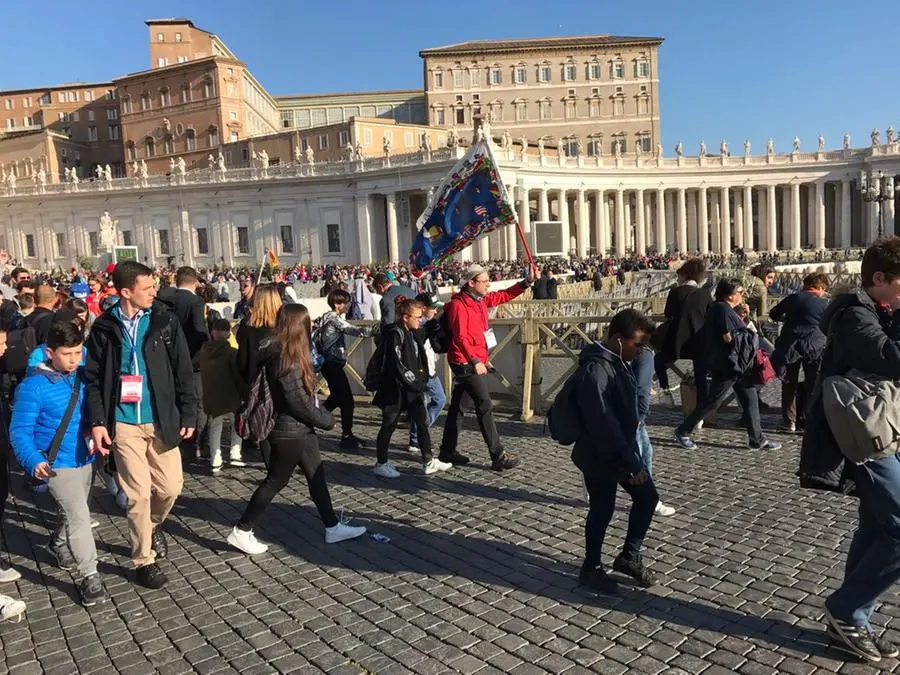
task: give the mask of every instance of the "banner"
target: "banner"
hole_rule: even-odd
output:
[[[425,210],[417,222],[418,233],[410,251],[410,264],[414,271],[425,272],[440,264],[449,257],[470,245],[476,240],[501,227],[517,223],[516,214],[488,144],[481,142],[473,145],[438,186]]]

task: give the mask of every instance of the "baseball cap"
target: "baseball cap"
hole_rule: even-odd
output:
[[[474,279],[480,275],[488,271],[482,266],[478,264],[472,264],[461,274],[461,285],[465,285],[469,281]]]
[[[443,307],[444,303],[440,300],[438,296],[433,296],[427,293],[420,293],[414,299],[423,304],[427,308],[432,308],[437,309]]]

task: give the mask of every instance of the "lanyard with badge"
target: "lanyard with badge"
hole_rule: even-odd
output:
[[[137,343],[138,325],[141,318],[136,316],[131,323],[133,330],[133,335],[131,329],[123,323],[131,351],[132,374],[121,375],[120,403],[136,404],[141,403],[143,390],[143,378],[139,373],[137,351]]]

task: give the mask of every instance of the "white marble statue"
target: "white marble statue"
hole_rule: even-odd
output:
[[[720,154],[723,156],[728,156],[729,154],[728,142],[723,139],[720,145]]]
[[[6,182],[9,190],[10,194],[14,194],[15,192],[17,180],[16,174],[14,172],[10,171],[7,176]]]
[[[363,146],[358,140],[354,148],[354,159],[359,162],[363,161]]]
[[[178,176],[183,180],[186,174],[186,162],[183,157],[179,157],[176,163],[176,171]]]
[[[774,153],[774,140],[770,137],[767,142],[767,155],[773,155]]]
[[[584,155],[584,144],[582,138],[578,137],[576,140],[576,154],[579,158]]]
[[[447,147],[453,148],[458,146],[459,141],[458,134],[454,128],[451,128],[448,133],[447,142]]]
[[[751,143],[749,139],[745,139],[744,146],[744,155],[746,156],[750,156],[751,154]]]
[[[95,173],[97,180],[102,180],[103,176],[103,170],[102,166],[98,164],[95,168]]]
[[[213,169],[214,169],[216,165],[216,161],[214,155],[210,153],[208,156],[208,168]],[[135,165],[136,167],[136,162]]]
[[[105,210],[99,221],[99,228],[100,248],[109,251],[115,246],[117,241],[116,226],[116,222],[110,216],[108,211]]]
[[[175,160],[174,158],[170,158],[169,163],[169,170],[170,176],[174,176],[175,174]]]
[[[302,157],[302,153],[301,149],[299,145],[294,147],[293,155],[295,163],[301,163]]]
[[[707,154],[707,147],[704,141],[700,141],[699,156],[704,158]]]
[[[656,147],[656,158],[661,160],[664,156],[664,148],[661,142],[657,142]],[[599,147],[599,142],[598,145]]]
[[[103,172],[103,179],[107,184],[111,183],[112,179],[112,172],[110,164],[105,164]]]
[[[263,149],[258,152],[258,157],[260,164],[261,168],[267,169],[269,165],[269,157],[267,151]]]
[[[420,147],[423,151],[427,152],[431,152],[432,148],[431,138],[427,131],[423,131],[421,135],[421,140]]]
[[[224,156],[220,150],[217,155],[216,162],[216,167],[218,172],[223,175],[226,173],[227,169]]]
[[[887,141],[887,145],[893,145],[895,142],[895,129],[890,125],[886,131]]]
[[[529,145],[527,138],[523,136],[519,138],[520,148],[520,158],[524,159],[527,154],[527,150]],[[541,140],[539,140],[539,151],[542,156],[542,151]]]
[[[385,157],[389,157],[392,153],[392,142],[390,137],[386,133],[383,138],[383,153]]]
[[[38,169],[35,175],[37,185],[39,193],[43,193],[46,185],[46,181],[47,175],[42,163]]]
[[[537,144],[539,157],[545,157],[545,140],[542,135],[538,140]],[[522,141],[521,140],[523,148],[527,147],[527,142],[523,136]]]
[[[555,137],[555,144],[557,149],[557,153],[558,157],[564,157],[565,153],[564,143],[561,137]]]
[[[506,130],[503,134],[502,138],[503,148],[507,150],[512,149],[512,139],[510,131]]]
[[[617,138],[614,145],[614,153],[616,158],[621,158],[622,154],[621,145],[621,139]]]
[[[843,137],[843,148],[844,150],[848,150],[850,149],[851,139],[850,135],[846,132]]]
[[[69,182],[77,189],[78,184],[80,183],[80,179],[78,175],[75,167],[72,167],[70,171],[69,178]]]
[[[146,179],[149,177],[149,173],[148,168],[146,163],[142,158],[139,165],[139,174],[141,179]]]
[[[880,137],[880,131],[876,128],[870,133],[872,147],[879,148],[881,144]]]
[[[793,137],[792,146],[792,153],[796,153],[800,152],[800,140],[798,136]]]
[[[683,156],[683,144],[680,140],[676,145],[674,149],[675,152],[677,157],[679,157],[679,158]]]
[[[344,147],[344,156],[346,161],[352,162],[354,159],[354,150],[352,145],[348,142]]]
[[[475,134],[475,143],[486,142],[486,138],[484,129],[483,125],[476,127]]]
[[[307,164],[311,165],[315,164],[315,153],[311,145],[308,145],[305,152],[305,156]]]
[[[825,152],[825,139],[823,135],[819,135],[818,140],[818,147],[817,145],[818,152]]]

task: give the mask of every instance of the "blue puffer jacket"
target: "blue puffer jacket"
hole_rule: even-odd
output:
[[[10,429],[10,440],[17,458],[23,468],[29,475],[33,475],[35,468],[46,460],[46,454],[65,413],[72,391],[75,373],[66,375],[54,370],[47,364],[42,364],[17,387]],[[89,454],[82,426],[85,399],[83,375],[79,399],[53,465],[53,469],[77,468],[93,462],[95,458]]]

